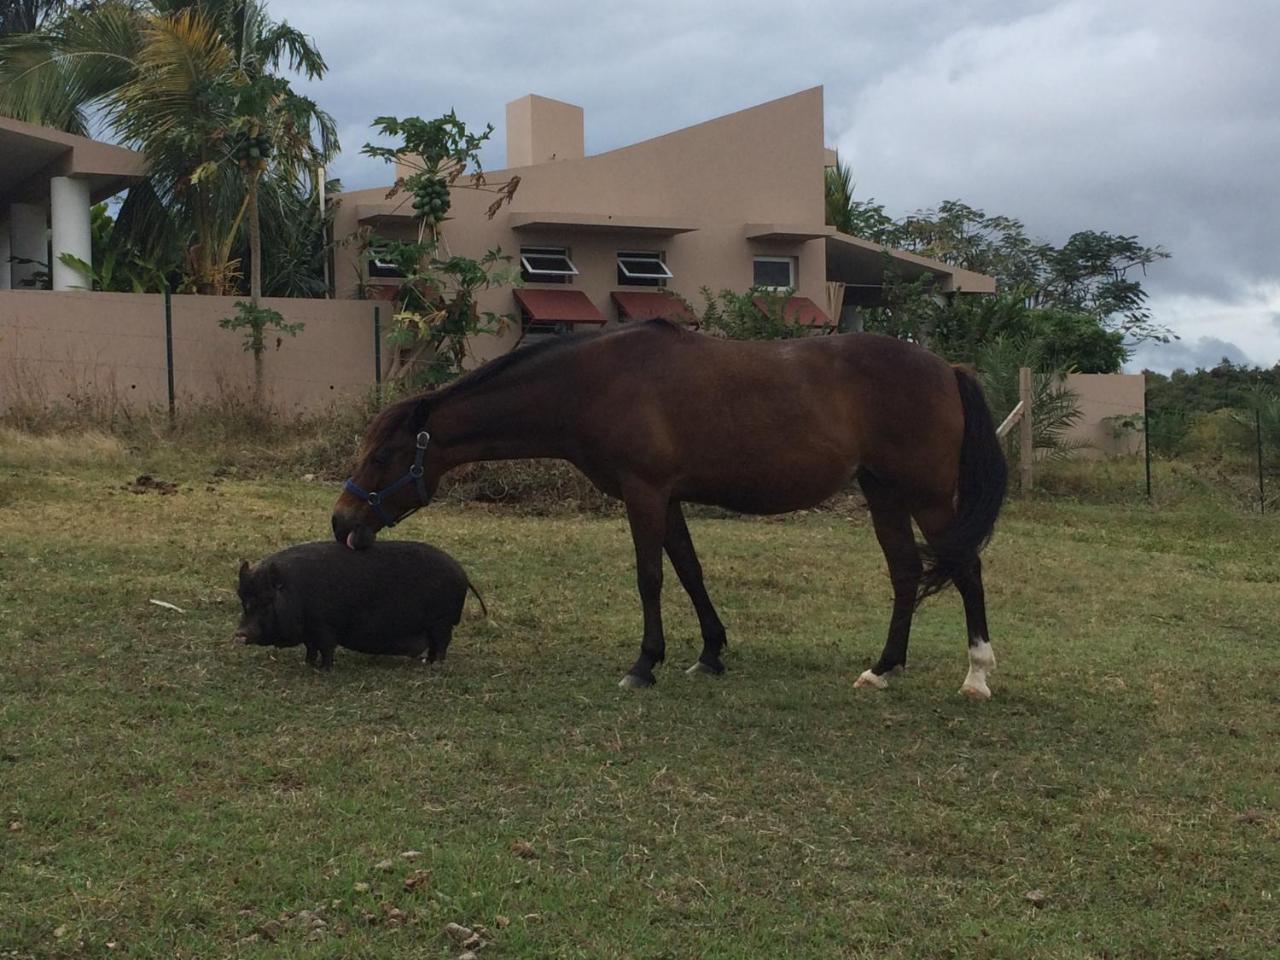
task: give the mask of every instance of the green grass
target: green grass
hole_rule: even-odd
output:
[[[1208,504],[1161,508],[1034,501],[1010,507],[988,555],[988,597],[998,669],[992,702],[976,705],[956,695],[965,671],[962,610],[954,591],[928,604],[917,620],[909,671],[882,694],[851,687],[879,651],[888,615],[888,579],[866,520],[816,512],[777,521],[701,519],[691,523],[712,593],[730,630],[729,674],[716,680],[681,675],[698,651],[696,623],[670,572],[666,597],[669,659],[656,689],[636,694],[614,686],[637,652],[639,616],[626,525],[618,517],[529,517],[475,506],[431,509],[405,530],[455,553],[487,596],[489,620],[470,609],[441,668],[339,652],[330,676],[306,669],[301,652],[233,647],[235,564],[325,533],[334,487],[290,478],[226,479],[181,451],[6,438],[0,449],[0,956],[457,957],[441,930],[449,921],[488,929],[487,957],[997,957],[1074,958],[1275,957],[1280,949],[1280,522]],[[144,469],[182,484],[172,497],[122,489]]]

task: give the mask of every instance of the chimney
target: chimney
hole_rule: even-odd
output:
[[[584,116],[582,107],[531,94],[506,104],[507,167],[522,167],[556,160],[584,158]]]

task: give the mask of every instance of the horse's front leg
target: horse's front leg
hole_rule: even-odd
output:
[[[624,497],[636,555],[637,583],[643,610],[643,636],[639,658],[618,685],[624,688],[639,688],[651,686],[656,682],[652,668],[664,661],[665,645],[661,613],[661,594],[663,578],[663,546],[666,534],[668,495],[648,487],[624,490]]]

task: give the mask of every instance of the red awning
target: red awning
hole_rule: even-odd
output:
[[[551,323],[585,323],[604,324],[605,318],[584,293],[578,290],[558,290],[521,288],[514,291],[515,298],[530,320]]]
[[[783,318],[789,322],[804,326],[819,327],[834,326],[832,322],[820,308],[810,298],[797,296],[789,298],[783,306]],[[767,312],[769,308],[769,300],[765,297],[755,297],[752,303],[763,312]]]
[[[657,291],[614,291],[611,296],[618,309],[620,317],[632,320],[666,319],[689,324],[697,324],[697,318],[683,300],[669,293]]]

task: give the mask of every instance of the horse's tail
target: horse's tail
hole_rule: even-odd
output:
[[[958,367],[955,371],[964,418],[963,436],[959,461],[956,517],[943,535],[930,544],[920,546],[925,565],[917,596],[917,604],[941,590],[975,560],[994,532],[994,526],[1005,497],[1007,484],[1007,463],[981,385],[974,375]]]

